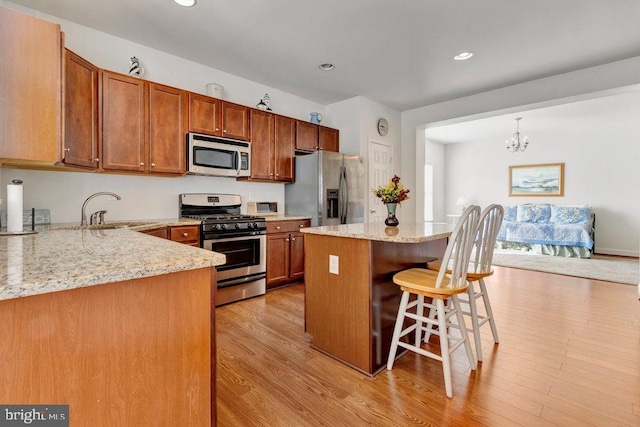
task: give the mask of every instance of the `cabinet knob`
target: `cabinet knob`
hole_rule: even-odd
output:
[[[287,238],[284,240],[288,242],[291,240],[288,238]]]
[[[184,234],[183,232],[183,237],[185,237],[185,238],[189,236],[189,235],[186,231]]]
[[[227,133],[227,130],[225,129],[224,128],[223,133]]]
[[[96,163],[100,161],[99,158],[95,158],[94,157],[93,162],[97,162]]]
[[[219,130],[219,128],[215,128],[215,131],[218,132]]]
[[[276,173],[276,177],[280,176],[278,175],[280,174]]]
[[[276,226],[277,231],[278,230],[282,228],[280,226]]]
[[[140,166],[145,166],[145,163],[144,162],[140,162]]]
[[[70,152],[70,148],[64,148],[65,153],[66,152]]]
[[[294,241],[297,239],[294,237],[292,237],[291,240]]]
[[[299,224],[299,228],[304,228],[304,224]]]
[[[155,163],[151,163],[151,167],[156,167]]]

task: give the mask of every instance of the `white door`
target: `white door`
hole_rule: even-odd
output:
[[[376,188],[381,185],[386,185],[393,176],[392,169],[392,147],[378,142],[370,141],[368,150],[369,188]],[[376,196],[369,192],[369,203],[368,222],[384,221],[387,215],[385,206]]]

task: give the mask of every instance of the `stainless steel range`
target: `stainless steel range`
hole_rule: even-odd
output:
[[[266,289],[266,223],[265,218],[240,214],[241,196],[228,194],[188,193],[179,195],[180,217],[201,220],[200,239],[200,246],[205,249],[221,253],[226,256],[226,263],[217,268],[217,287],[216,306],[263,294]]]

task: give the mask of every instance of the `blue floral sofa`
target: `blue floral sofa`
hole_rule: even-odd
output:
[[[497,247],[505,249],[515,249],[550,255],[572,257],[590,258],[594,248],[595,224],[595,216],[589,206],[568,206],[545,204],[521,204],[523,205],[504,206],[505,215],[497,239]]]

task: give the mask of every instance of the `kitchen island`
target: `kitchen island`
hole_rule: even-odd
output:
[[[215,330],[214,325],[215,267],[226,262],[223,255],[147,235],[128,229],[84,229],[75,230],[51,230],[32,235],[0,237],[0,376],[3,380],[0,389],[0,401],[4,404],[69,404],[70,426],[155,425],[183,425],[204,426],[215,425]]]
[[[399,287],[392,282],[393,274],[404,269],[424,265],[425,262],[443,256],[453,224],[437,223],[402,223],[397,227],[386,227],[383,222],[305,228],[301,230],[305,235],[305,324],[313,347],[372,377],[383,368],[386,363],[401,293]]]

